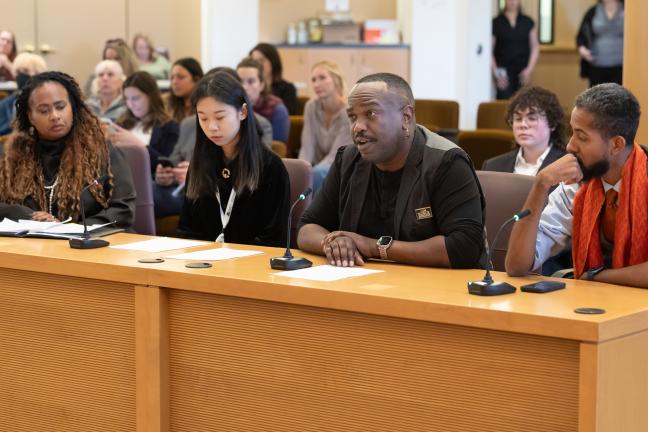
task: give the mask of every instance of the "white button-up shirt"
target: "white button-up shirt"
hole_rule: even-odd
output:
[[[521,147],[517,152],[515,164],[514,169],[514,174],[520,174],[524,175],[535,176],[546,158],[551,149],[551,145],[549,145],[545,151],[537,158],[536,162],[532,163],[528,163],[523,156],[523,150]]]

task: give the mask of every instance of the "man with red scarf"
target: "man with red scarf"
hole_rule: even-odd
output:
[[[516,224],[511,234],[506,261],[506,271],[513,276],[519,276],[541,267],[545,260],[571,245],[575,277],[609,283],[648,288],[648,150],[634,142],[640,116],[639,103],[632,93],[618,84],[601,84],[587,90],[578,97],[571,115],[572,136],[567,146],[568,154],[547,167],[537,175],[524,207],[531,210],[531,215]],[[550,189],[556,185],[556,189],[549,195]]]

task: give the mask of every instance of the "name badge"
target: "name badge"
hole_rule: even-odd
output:
[[[420,220],[432,218],[432,214],[431,207],[427,206],[429,207],[426,207],[415,209],[415,212],[417,220]]]

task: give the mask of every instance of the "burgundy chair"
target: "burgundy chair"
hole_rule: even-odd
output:
[[[310,187],[312,187],[312,169],[311,164],[303,160],[283,158],[282,160],[289,175],[291,192],[290,199],[291,204],[298,198],[300,194]],[[292,215],[291,230],[291,247],[297,247],[297,240],[296,236],[299,220],[303,212],[311,202],[312,193],[306,199],[298,204],[295,208]]]
[[[150,163],[148,151],[144,146],[122,145],[115,146],[121,150],[130,167],[136,192],[136,204],[135,221],[133,227],[136,233],[147,235],[156,235],[155,224],[154,208],[152,179]]]
[[[486,226],[488,242],[492,250],[492,259],[493,269],[499,271],[505,271],[504,264],[511,230],[511,226],[504,229],[500,235],[497,245],[493,245],[494,238],[500,226],[508,219],[521,210],[536,177],[504,172],[482,171],[477,171],[477,175],[483,190],[486,202]]]

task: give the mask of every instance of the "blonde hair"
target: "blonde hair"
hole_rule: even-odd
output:
[[[132,49],[137,59],[136,45],[138,40],[141,39],[145,41],[149,49],[148,61],[153,62],[157,56],[155,50],[154,45],[151,39],[148,35],[141,33],[136,33],[133,39],[132,45]]]
[[[22,68],[27,69],[31,72],[30,75],[34,75],[47,71],[47,66],[45,60],[41,56],[28,52],[24,52],[17,55],[13,62],[12,68],[14,76],[17,75],[17,71]]]
[[[111,39],[105,44],[102,58],[105,59],[107,49],[114,49],[119,57],[119,62],[125,75],[128,76],[139,70],[139,63],[133,51],[123,39]]]
[[[344,96],[345,86],[342,70],[336,62],[329,60],[324,60],[316,63],[311,67],[311,73],[315,68],[319,67],[327,71],[331,77],[334,83],[335,87],[337,91],[340,96]]]

